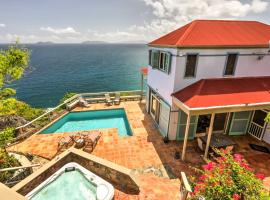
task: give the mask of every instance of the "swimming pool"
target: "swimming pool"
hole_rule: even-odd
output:
[[[92,111],[74,112],[69,113],[41,132],[41,134],[61,133],[66,132],[72,132],[90,130],[100,129],[107,128],[117,128],[119,136],[128,136],[133,135],[124,109],[109,109],[107,110],[96,110]]]
[[[111,200],[114,195],[114,189],[112,185],[98,176],[94,174],[80,165],[74,162],[72,162],[65,165],[55,173],[25,196],[31,200],[58,200],[62,199],[81,200]]]

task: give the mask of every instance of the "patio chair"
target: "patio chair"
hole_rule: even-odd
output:
[[[75,133],[69,136],[71,140],[75,143],[74,147],[77,148],[81,148],[83,147],[85,143],[84,138],[80,133]]]
[[[110,96],[107,92],[105,95],[105,101],[107,105],[112,105],[112,101]]]
[[[84,141],[85,141],[85,145],[83,149],[83,151],[90,153],[93,151],[98,141],[101,136],[101,132],[97,131],[96,132],[88,133],[90,134],[85,134]]]
[[[61,137],[58,142],[58,145],[57,152],[62,152],[69,148],[73,145],[73,142],[71,138],[69,137]]]
[[[120,103],[120,92],[116,92],[115,95],[114,103],[115,105],[119,105]]]
[[[86,107],[89,108],[90,106],[90,105],[85,99],[84,100],[82,96],[79,97],[79,102],[80,106]]]

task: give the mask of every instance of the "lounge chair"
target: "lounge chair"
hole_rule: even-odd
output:
[[[97,131],[95,132],[94,132],[86,134],[85,135],[84,137],[85,145],[83,149],[83,151],[90,153],[93,151],[98,141],[101,136],[101,132]]]
[[[114,103],[115,105],[119,105],[120,103],[120,92],[116,92],[115,95]]]
[[[112,101],[109,94],[107,92],[105,95],[105,101],[107,105],[112,105]]]
[[[80,96],[79,98],[79,102],[80,106],[86,107],[90,107],[90,103],[89,105],[88,102],[84,99],[82,99],[84,98]]]
[[[81,148],[83,147],[85,143],[84,139],[80,133],[75,133],[69,136],[71,140],[75,143],[74,147],[77,148]]]
[[[73,145],[73,142],[71,138],[69,137],[61,137],[58,142],[58,147],[57,151],[59,152],[63,152],[64,151]]]

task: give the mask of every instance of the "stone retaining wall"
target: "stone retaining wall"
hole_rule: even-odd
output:
[[[131,173],[131,170],[111,162],[92,155],[77,149],[72,148],[67,150],[35,172],[25,179],[13,187],[12,189],[18,192],[23,195],[27,194],[66,164],[70,162],[75,162],[109,182],[116,188],[126,193],[133,194],[139,194],[139,187],[136,180]]]

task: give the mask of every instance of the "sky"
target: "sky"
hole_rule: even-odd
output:
[[[84,41],[131,42],[148,42],[171,31],[176,29],[189,22],[196,19],[226,19],[255,20],[270,24],[270,0],[0,0],[0,43],[7,43],[14,42],[18,37],[22,43],[33,43],[41,41],[50,41],[58,43],[76,43]]]

